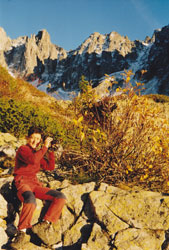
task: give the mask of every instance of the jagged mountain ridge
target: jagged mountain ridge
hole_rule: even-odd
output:
[[[78,88],[79,81],[82,75],[85,75],[86,79],[92,82],[94,88],[99,84],[106,74],[111,74],[120,79],[120,73],[125,69],[131,69],[135,74],[135,80],[142,80],[147,88],[146,93],[156,93],[169,95],[168,81],[169,71],[169,26],[166,26],[159,30],[156,30],[151,38],[147,37],[144,41],[131,41],[126,37],[120,35],[114,31],[108,34],[103,35],[97,32],[91,34],[76,50],[67,51],[60,47],[51,43],[50,36],[46,30],[39,31],[38,35],[31,35],[31,37],[20,37],[14,40],[10,39],[2,28],[0,28],[0,64],[9,68],[10,71],[21,76],[30,81],[38,77],[42,83],[47,82],[51,82],[50,91],[54,91],[63,87],[63,81],[65,84],[65,90],[74,90]],[[143,76],[141,75],[142,69],[146,72]]]

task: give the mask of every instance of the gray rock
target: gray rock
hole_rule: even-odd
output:
[[[53,180],[50,184],[51,187],[62,191],[66,195],[67,200],[58,223],[46,229],[38,222],[42,209],[44,205],[41,201],[37,199],[38,205],[37,210],[34,215],[33,222],[33,231],[42,241],[49,250],[60,245],[71,250],[96,250],[100,249],[105,250],[161,250],[159,249],[167,250],[168,245],[169,211],[169,197],[160,193],[141,190],[125,190],[102,183],[96,191],[95,182],[76,185],[73,185],[66,181],[61,182]],[[1,221],[1,225],[5,225],[1,229],[4,239],[2,245],[7,239],[5,233],[6,227],[5,216],[8,222],[12,227],[12,218],[9,213],[9,203],[1,196],[11,192],[6,189],[10,188],[10,183],[13,178],[1,178],[0,181],[1,194],[0,199],[1,199],[0,206],[2,208]],[[44,249],[43,245],[36,246],[36,242],[27,242],[24,246],[24,250],[35,249]],[[18,212],[16,211],[16,220],[18,220]],[[15,220],[15,226],[17,225]]]
[[[117,250],[161,250],[162,243],[163,243],[165,239],[165,235],[164,231],[158,230],[138,229],[133,228],[131,229],[132,228],[125,230],[118,232],[118,233],[115,238],[114,243],[115,246]]]
[[[7,215],[7,202],[1,194],[0,195],[0,218],[5,218]]]
[[[6,233],[4,228],[0,226],[0,249],[5,249],[3,248],[1,247],[6,244],[8,240],[8,237]]]

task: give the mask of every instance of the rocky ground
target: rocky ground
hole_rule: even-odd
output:
[[[31,235],[30,240],[21,244],[18,250],[42,250],[46,249],[73,250],[129,250],[165,250],[169,249],[169,198],[168,194],[161,193],[142,190],[136,187],[130,188],[119,188],[103,183],[98,186],[93,182],[75,185],[72,184],[67,180],[60,181],[43,172],[39,174],[40,180],[53,189],[61,190],[67,196],[67,201],[58,224],[46,231],[42,232],[40,224],[38,222],[48,205],[37,199],[37,207],[33,219],[33,233]],[[10,242],[18,222],[20,207],[15,191],[12,187],[12,183],[13,177],[8,168],[1,173],[0,184],[0,245],[1,249],[10,250]],[[1,158],[5,155],[13,157],[14,152],[12,148],[18,148],[19,142],[15,138],[8,134],[1,134]]]
[[[129,249],[134,250],[161,250],[159,249],[168,250],[169,210],[169,199],[168,195],[155,192],[136,190],[125,190],[102,183],[100,187],[96,187],[94,182],[84,184],[74,185],[70,184],[67,180],[61,182],[56,180],[49,183],[51,188],[62,190],[67,198],[67,202],[63,210],[63,212],[58,224],[50,230],[42,233],[40,225],[37,223],[44,205],[42,201],[37,200],[37,206],[33,221],[33,228],[34,234],[31,239],[18,249],[22,249],[26,250],[31,249],[61,249],[60,246],[66,250],[85,250],[89,249],[116,250],[114,249],[123,250]],[[0,233],[0,241],[1,249],[10,249],[8,244],[12,235],[13,229],[17,226],[19,210],[16,209],[16,199],[12,192],[11,185],[13,177],[0,178],[0,188],[1,192],[0,199],[0,216],[1,220]]]

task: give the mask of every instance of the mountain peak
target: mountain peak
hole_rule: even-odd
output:
[[[44,41],[45,41],[49,43],[52,42],[50,40],[50,36],[46,29],[42,29],[44,30],[40,30],[36,36],[36,40],[41,41],[39,40]]]
[[[6,37],[6,33],[2,27],[0,27],[0,35],[5,35]]]
[[[66,90],[73,90],[78,88],[78,83],[80,79],[81,75],[85,75],[87,80],[92,81],[93,85],[91,86],[96,86],[105,74],[115,74],[118,76],[125,69],[131,69],[135,75],[135,79],[142,79],[148,87],[147,88],[146,93],[168,93],[169,65],[168,53],[169,39],[169,26],[166,26],[161,29],[155,31],[152,38],[147,37],[144,42],[137,41],[130,41],[128,37],[120,35],[117,31],[113,31],[107,34],[101,34],[97,32],[92,33],[77,49],[67,53],[65,50],[51,43],[49,34],[46,29],[40,30],[37,35],[32,35],[31,38],[25,37],[20,37],[15,41],[8,38],[3,28],[0,28],[0,48],[2,48],[0,56],[0,64],[10,68],[11,72],[16,72],[30,80],[31,80],[38,76],[42,82],[50,81],[51,85],[51,92],[59,88],[62,88],[64,81]],[[142,77],[141,73],[143,69],[147,72]],[[152,85],[151,81],[156,81]],[[119,76],[121,82],[121,76]]]
[[[93,33],[79,46],[77,50],[78,50],[78,54],[81,54],[86,52],[90,54],[94,52],[99,53],[101,52],[102,48],[102,46],[104,43],[105,36],[99,33],[99,32],[95,32]]]
[[[99,37],[101,34],[99,32],[95,32],[91,34],[90,37],[93,37],[91,38],[95,37]]]
[[[5,50],[10,46],[11,40],[7,35],[3,28],[1,26],[0,29],[0,48],[1,50]]]

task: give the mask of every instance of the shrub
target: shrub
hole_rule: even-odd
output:
[[[12,99],[6,100],[8,99],[0,99],[0,131],[2,132],[6,132],[14,134],[16,136],[23,136],[28,133],[27,132],[30,126],[34,125],[42,128],[44,132],[44,134],[51,134],[57,137],[62,135],[63,131],[61,126],[51,115],[47,114],[31,103],[18,101]]]
[[[147,95],[147,97],[153,99],[155,102],[160,103],[169,103],[169,96],[156,94],[149,94],[151,95]]]
[[[0,67],[0,97],[5,96],[11,97],[11,96],[14,91],[16,92],[16,80],[10,75],[6,69],[1,66]]]
[[[87,176],[93,176],[93,180],[97,178],[101,181],[109,182],[115,184],[122,181],[129,182],[141,183],[151,187],[156,183],[160,185],[165,183],[169,177],[167,169],[169,165],[169,152],[168,121],[163,111],[162,105],[153,105],[151,100],[144,96],[140,96],[140,88],[141,84],[137,82],[134,88],[130,83],[131,71],[124,73],[124,80],[126,84],[126,88],[116,88],[117,95],[112,97],[108,97],[98,101],[90,86],[84,88],[87,90],[81,94],[74,102],[77,117],[74,121],[74,125],[77,129],[78,139],[79,139],[80,151],[67,151],[63,157],[63,164],[67,158],[67,165],[74,166],[74,172],[77,176],[82,169]]]

